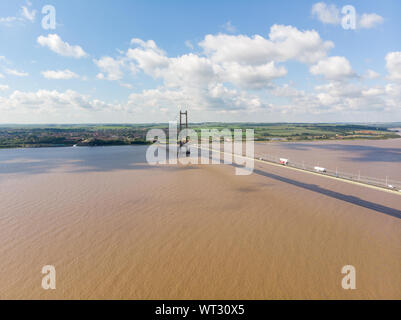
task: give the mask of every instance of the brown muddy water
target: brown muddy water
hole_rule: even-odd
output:
[[[78,148],[0,150],[0,299],[288,299],[401,299],[401,196],[387,193],[265,164],[258,164],[251,176],[236,176],[231,165],[175,165],[148,167],[144,157],[146,147]],[[360,167],[374,164],[366,159],[371,149],[388,148],[386,158],[375,159],[374,163],[396,167],[392,155],[400,149],[381,140],[356,151],[323,145],[313,149],[323,162],[327,153],[336,154],[345,164],[349,158],[356,164],[359,158]],[[42,278],[41,270],[44,265],[54,265],[56,269],[56,290],[44,291],[41,286]],[[356,267],[356,290],[344,290],[341,285],[342,277],[341,270],[346,264]]]

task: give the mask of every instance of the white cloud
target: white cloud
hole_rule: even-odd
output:
[[[8,98],[4,98],[0,107],[1,108],[18,112],[28,112],[33,111],[51,113],[59,111],[84,110],[89,110],[94,111],[106,109],[113,109],[113,106],[99,100],[90,98],[89,96],[81,94],[71,90],[68,90],[64,92],[44,90],[39,90],[35,92],[30,92],[14,91]]]
[[[138,67],[148,74],[154,76],[158,76],[160,70],[167,68],[169,64],[169,60],[164,51],[158,48],[153,40],[150,40],[146,42],[140,39],[132,39],[130,44],[138,45],[138,47],[133,49],[131,48],[127,51],[127,55],[128,59],[134,60]]]
[[[126,56],[116,59],[108,58],[108,65],[113,66],[112,70],[102,69],[97,78],[105,78],[105,74],[116,73],[128,68],[130,63],[135,72],[143,72],[152,77],[163,81],[163,85],[157,89],[147,90],[131,95],[129,105],[137,110],[141,105],[151,108],[176,108],[177,104],[182,105],[189,104],[200,110],[208,110],[234,112],[241,110],[266,110],[270,108],[270,104],[265,102],[256,94],[250,94],[247,90],[259,90],[272,87],[274,79],[285,77],[287,73],[286,68],[280,64],[286,61],[293,60],[308,64],[316,62],[326,57],[328,51],[335,45],[331,42],[322,40],[316,31],[301,31],[291,26],[274,25],[270,30],[269,38],[265,38],[259,35],[250,36],[221,34],[215,35],[208,35],[198,44],[204,51],[198,54],[190,53],[175,57],[168,57],[167,53],[158,47],[153,40],[146,41],[135,38],[131,40],[132,48],[128,49]],[[112,78],[120,80],[121,75]]]
[[[349,61],[344,57],[327,57],[328,51],[335,45],[331,42],[322,40],[318,32],[311,30],[299,30],[295,27],[274,25],[271,29],[268,37],[224,34],[206,35],[199,45],[203,51],[199,53],[190,53],[171,57],[152,40],[132,39],[131,46],[126,52],[122,51],[115,57],[102,57],[93,61],[99,69],[97,78],[117,81],[120,86],[130,89],[134,87],[123,79],[128,72],[135,74],[143,73],[153,78],[158,87],[131,94],[127,102],[118,105],[119,110],[129,111],[135,114],[157,115],[162,109],[166,117],[174,116],[179,105],[191,106],[191,110],[203,114],[239,114],[244,115],[277,113],[322,115],[340,112],[344,115],[347,111],[358,112],[375,111],[379,112],[395,110],[399,100],[399,87],[395,84],[370,87],[362,79],[376,79],[379,75],[374,71],[369,69],[363,77],[357,77]],[[277,86],[274,79],[283,79],[288,73],[285,65],[286,61],[297,61],[308,65],[311,74],[322,76],[326,81],[311,90],[297,90],[292,84]],[[397,53],[386,58],[389,70],[398,66]],[[82,105],[91,105],[92,98],[81,98]],[[116,111],[117,106],[102,103],[105,107]],[[397,79],[397,74],[393,72],[392,77]],[[69,100],[65,104],[73,105]],[[52,96],[48,92],[45,96]]]
[[[388,53],[385,59],[386,59],[386,67],[388,71],[389,76],[388,74],[389,79],[398,81],[401,80],[401,52],[392,52]]]
[[[306,63],[312,63],[326,56],[327,52],[335,45],[330,41],[322,41],[318,33],[313,30],[301,31],[296,28],[291,26],[273,25],[270,30],[268,39],[256,34],[252,37],[241,35],[236,36],[223,34],[213,35],[207,35],[203,41],[199,44],[204,50],[205,54],[211,57],[214,62],[235,62],[243,64],[259,65],[274,61],[280,62],[290,60],[295,60]]]
[[[45,78],[50,79],[58,80],[62,80],[75,79],[80,77],[75,73],[67,69],[64,70],[55,71],[51,70],[41,72],[41,73]]]
[[[371,13],[373,14],[362,14],[362,15],[359,20],[359,27],[362,28],[369,29],[377,26],[378,25],[383,23],[384,19],[379,15],[375,13]]]
[[[1,85],[0,83],[0,91],[5,91],[9,89],[9,86],[7,85]]]
[[[253,112],[264,109],[267,110],[270,106],[267,104],[262,102],[260,98],[255,95],[251,95],[245,91],[240,91],[233,89],[229,89],[220,83],[209,87],[209,92],[207,96],[210,100],[208,103],[212,108],[223,111],[233,111],[246,110],[250,112]],[[226,108],[220,108],[223,104]]]
[[[105,79],[113,81],[118,80],[119,80],[123,77],[123,73],[122,68],[124,64],[123,60],[118,60],[111,57],[110,57],[105,56],[98,60],[94,59],[94,63],[99,67],[102,72],[104,72],[98,75],[98,79]],[[107,75],[106,78],[103,73],[104,73],[108,74]]]
[[[401,84],[399,83],[390,83],[385,86],[385,93],[389,95],[390,97],[395,98],[396,98],[398,105],[398,107],[400,107],[401,91]]]
[[[165,84],[169,87],[179,87],[183,86],[198,87],[202,87],[207,85],[215,80],[216,75],[211,62],[209,59],[191,53],[175,58],[171,58],[167,60],[168,63],[165,68],[160,68],[160,65],[157,65],[155,75],[164,79]]]
[[[147,109],[152,108],[176,108],[181,103],[189,105],[191,98],[184,93],[186,92],[175,90],[168,90],[164,88],[158,88],[154,89],[145,90],[140,93],[134,93],[130,95],[128,101],[128,105],[132,108],[143,108]]]
[[[367,96],[377,96],[381,95],[385,93],[385,90],[381,87],[372,87],[374,88],[369,88],[365,90],[362,91],[362,95]]]
[[[397,87],[386,88],[378,86],[371,88],[362,85],[358,83],[350,83],[341,81],[333,81],[325,84],[316,86],[312,92],[306,92],[295,88],[289,85],[275,88],[271,91],[273,95],[287,99],[285,105],[275,106],[275,110],[279,110],[283,113],[320,115],[325,114],[333,114],[335,120],[343,119],[346,121],[350,121],[350,117],[342,118],[342,114],[353,115],[370,112],[374,112],[393,111],[397,110],[396,95],[398,91]],[[392,91],[393,97],[388,93]]]
[[[340,13],[339,9],[334,5],[333,4],[329,5],[323,2],[315,3],[312,7],[312,15],[314,16],[320,21],[325,24],[338,24],[341,22]]]
[[[218,84],[204,89],[204,93],[192,88],[185,88],[171,89],[161,88],[146,90],[140,93],[135,93],[130,95],[127,107],[134,110],[140,110],[143,108],[149,111],[157,111],[161,108],[169,110],[178,110],[177,107],[181,105],[190,105],[192,110],[202,111],[206,110],[219,112],[220,111],[235,112],[247,110],[248,111],[254,111],[268,108],[269,106],[261,101],[259,97],[244,92],[240,92],[234,89],[230,89],[220,84]]]
[[[223,64],[223,69],[221,73],[221,79],[232,83],[241,88],[248,89],[256,89],[265,87],[270,85],[271,81],[277,78],[283,77],[287,74],[287,70],[283,67],[277,67],[275,63],[271,62],[263,65],[255,66],[248,65],[244,66],[240,64],[234,62],[234,63]]]
[[[327,79],[332,80],[341,80],[349,77],[356,76],[348,60],[344,57],[335,56],[333,57],[329,57],[321,60],[316,64],[310,67],[311,74],[316,75],[321,75]]]
[[[48,47],[52,51],[62,56],[68,57],[72,57],[77,59],[82,58],[87,56],[87,54],[80,46],[76,45],[77,46],[72,46],[68,43],[63,41],[57,34],[49,34],[47,37],[43,36],[38,37],[37,41],[41,46]]]
[[[132,38],[130,42],[132,46],[133,45],[137,45],[145,48],[157,50],[161,51],[158,49],[156,43],[152,40],[145,41],[141,39],[137,38]]]
[[[283,67],[276,66],[274,61],[267,62],[259,65],[254,65],[235,62],[217,62],[210,58],[191,53],[173,58],[168,58],[164,52],[155,46],[151,45],[152,49],[148,46],[128,50],[127,57],[135,62],[140,70],[155,78],[162,78],[167,87],[181,87],[206,88],[207,86],[221,82],[229,82],[241,88],[251,88],[255,89],[267,87],[273,79],[285,76],[288,71]]]
[[[372,70],[367,70],[366,74],[364,76],[365,79],[370,79],[370,80],[379,78],[380,76],[381,75],[376,72]]]
[[[25,77],[29,76],[29,74],[25,72],[21,72],[17,70],[13,69],[6,68],[5,71],[7,74],[19,77]]]

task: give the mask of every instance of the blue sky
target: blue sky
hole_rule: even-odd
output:
[[[359,121],[401,121],[401,2],[396,0],[374,1],[340,1],[330,2],[286,0],[276,1],[137,1],[119,0],[21,1],[1,0],[0,6],[0,123],[58,123],[155,122],[174,120],[180,107],[190,110],[191,121],[326,122]],[[355,30],[343,29],[341,8],[350,4],[356,9]],[[42,25],[42,7],[52,5],[56,11],[56,29],[45,30]]]

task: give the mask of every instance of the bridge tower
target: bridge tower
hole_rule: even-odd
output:
[[[185,125],[185,129],[188,129],[188,111],[182,112],[181,110],[180,112],[180,127],[179,131],[180,133],[183,129],[184,125]],[[190,137],[186,136],[185,141],[185,143],[187,143],[189,142],[189,138]],[[182,145],[182,141],[179,141],[180,145],[181,147]],[[183,121],[184,115],[185,117],[185,123]]]
[[[185,129],[188,129],[188,111],[182,112],[184,111],[180,111],[180,127],[179,134],[183,129],[185,125]],[[188,144],[189,140],[189,138],[187,135],[185,138],[185,143],[182,140],[178,141],[179,143],[180,148],[184,146],[185,145],[183,144]],[[188,145],[185,146],[186,150],[186,155],[187,157],[190,156],[190,151],[188,147]],[[183,119],[185,115],[185,121],[184,123]]]

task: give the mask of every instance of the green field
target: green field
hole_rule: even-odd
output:
[[[256,124],[246,123],[234,124],[211,124],[193,125],[192,128],[198,131],[202,129],[216,129],[221,130],[227,128],[232,130],[235,129],[254,129],[256,141],[268,141],[283,140],[288,141],[311,140],[345,139],[378,139],[399,138],[399,135],[389,130],[389,128],[364,125],[342,124],[285,124],[281,123],[273,124]]]

